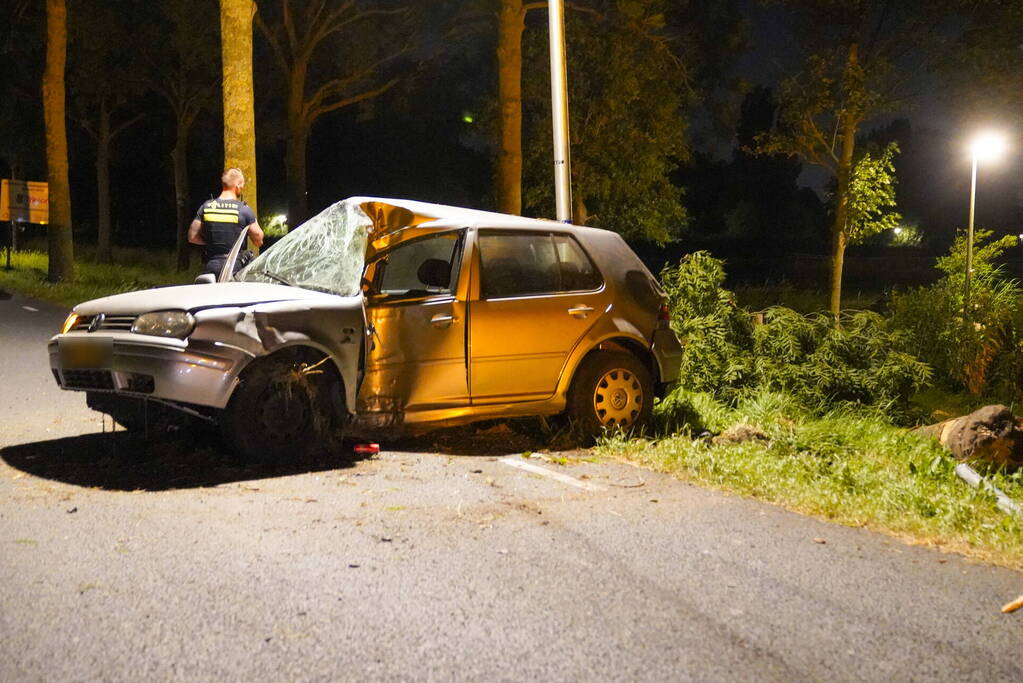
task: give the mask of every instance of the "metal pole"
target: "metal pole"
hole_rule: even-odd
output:
[[[567,76],[565,53],[564,4],[563,0],[549,0],[549,36],[553,132],[553,151],[557,220],[570,223],[572,219],[572,211]]]
[[[969,318],[970,295],[972,274],[974,231],[975,205],[976,193],[977,169],[977,157],[975,152],[972,156],[972,171],[970,201],[967,242],[966,263],[964,301],[964,320]]]

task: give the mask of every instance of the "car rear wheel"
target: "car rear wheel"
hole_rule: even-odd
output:
[[[649,423],[652,411],[653,385],[649,372],[634,355],[624,352],[611,352],[603,351],[592,354],[585,359],[577,371],[569,393],[567,411],[576,429],[586,438],[593,438],[607,432],[621,431],[627,433],[640,433]]]
[[[299,349],[282,351],[256,362],[244,372],[226,410],[221,423],[225,438],[233,449],[249,461],[265,463],[277,463],[303,460],[328,446],[334,440],[340,441],[340,413],[337,409],[340,392],[340,381],[333,366],[327,357]]]

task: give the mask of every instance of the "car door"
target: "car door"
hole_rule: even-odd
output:
[[[469,404],[466,356],[466,315],[465,294],[459,295],[463,231],[429,236],[398,245],[377,258],[367,266],[367,317],[371,327],[365,377],[360,390],[360,411],[397,413]]]
[[[470,363],[470,393],[473,404],[543,399],[553,394],[571,351],[605,311],[610,301],[601,274],[575,238],[568,233],[480,229],[476,241],[476,256],[473,260],[473,280],[479,282],[478,293],[470,303],[469,359]]]

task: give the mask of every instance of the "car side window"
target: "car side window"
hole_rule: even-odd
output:
[[[579,291],[597,289],[602,283],[602,277],[590,259],[575,240],[571,236],[555,234],[553,237],[561,266],[562,286],[563,291]]]
[[[415,241],[395,248],[375,262],[373,270],[373,284],[377,294],[393,297],[415,297],[453,293],[455,284],[454,267],[458,252],[460,233],[446,233],[441,235]]]
[[[487,299],[593,289],[600,286],[601,278],[592,263],[571,236],[540,233],[482,232],[479,238],[482,271],[481,296]]]

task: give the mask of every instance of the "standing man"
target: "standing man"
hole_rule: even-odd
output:
[[[256,247],[262,246],[264,235],[251,208],[242,201],[242,192],[244,185],[244,175],[240,169],[230,168],[222,175],[222,192],[218,198],[206,201],[200,207],[189,228],[188,239],[190,243],[206,246],[206,264],[203,272],[218,275],[223,267],[228,255],[242,230],[246,230],[250,239]],[[240,258],[235,264],[235,270],[241,267]]]

